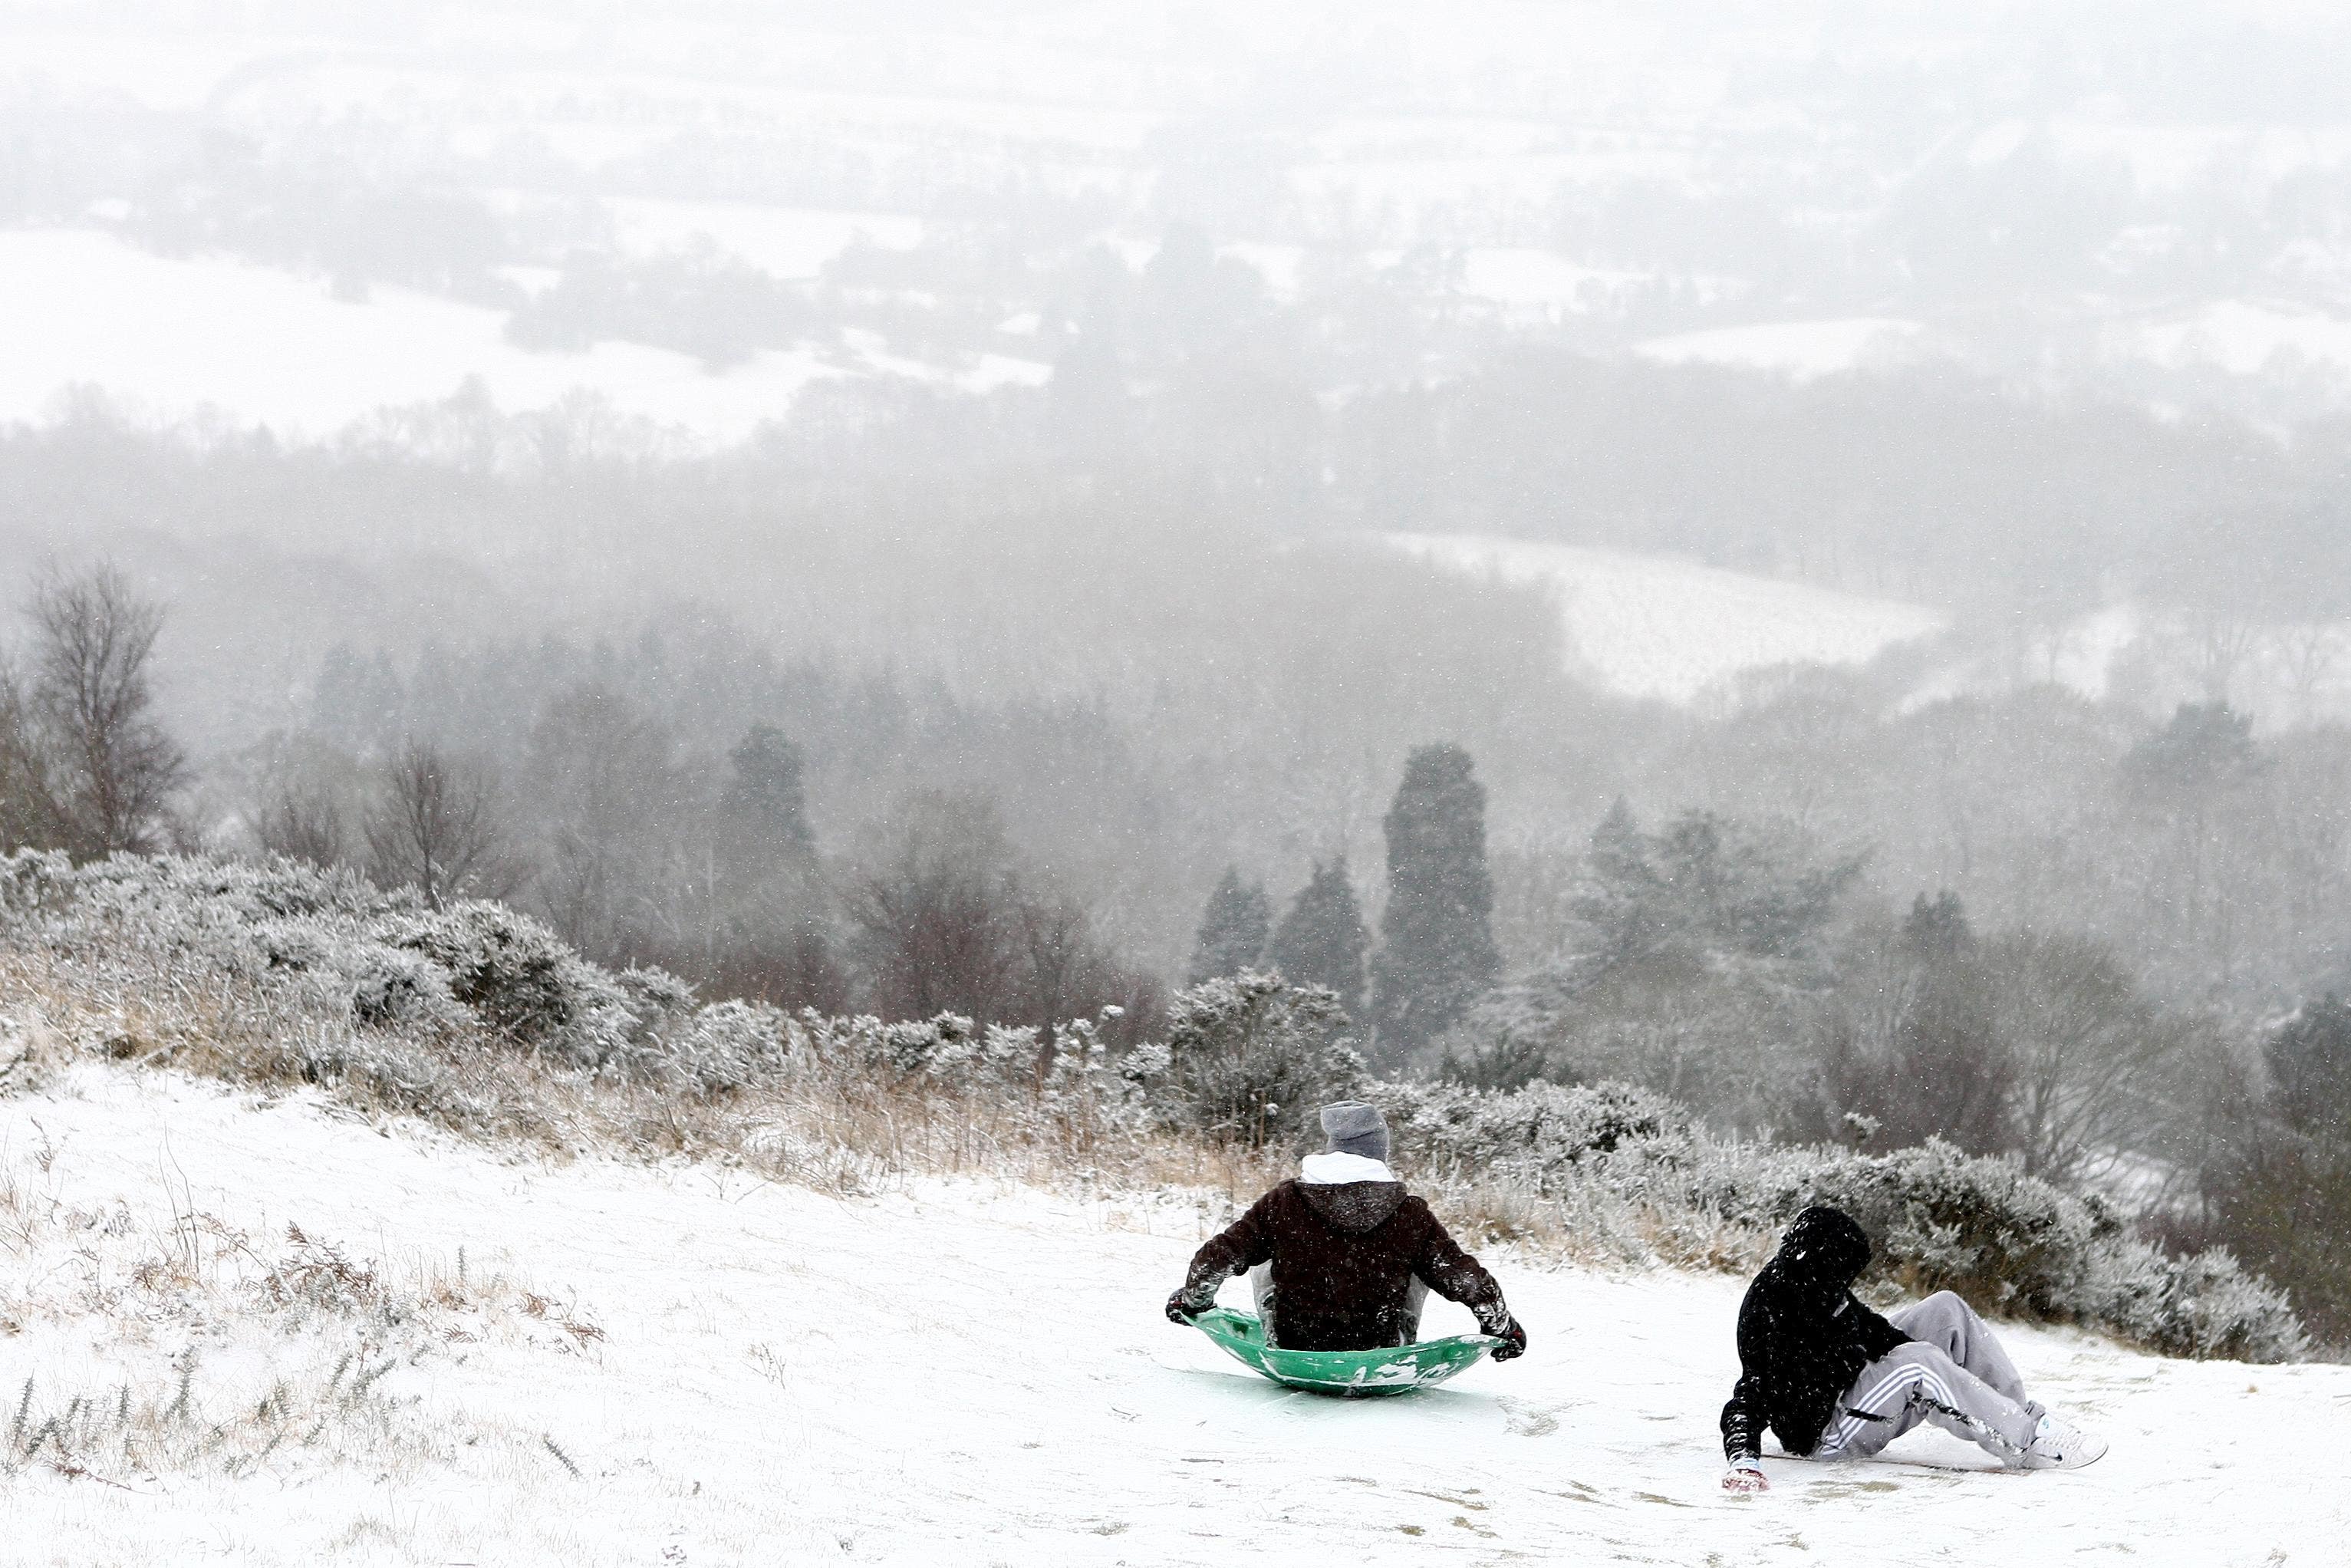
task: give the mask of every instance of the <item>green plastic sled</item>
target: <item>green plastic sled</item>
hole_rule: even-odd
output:
[[[1191,1323],[1229,1354],[1271,1380],[1290,1387],[1344,1396],[1375,1396],[1400,1394],[1441,1384],[1476,1364],[1503,1341],[1486,1335],[1458,1336],[1394,1347],[1363,1351],[1313,1352],[1270,1347],[1265,1343],[1261,1322],[1254,1315],[1217,1307],[1194,1317]]]

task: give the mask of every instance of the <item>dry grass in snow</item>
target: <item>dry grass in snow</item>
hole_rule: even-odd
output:
[[[235,1222],[199,1200],[162,1135],[144,1182],[82,1181],[29,1104],[0,1158],[0,1477],[37,1470],[136,1493],[153,1493],[193,1477],[300,1479],[354,1465],[417,1474],[445,1456],[452,1442],[475,1445],[496,1433],[427,1409],[412,1386],[418,1369],[461,1365],[472,1346],[498,1345],[592,1357],[603,1332],[570,1305],[528,1290],[503,1270],[470,1266],[462,1245],[454,1256],[367,1257],[261,1207]]]

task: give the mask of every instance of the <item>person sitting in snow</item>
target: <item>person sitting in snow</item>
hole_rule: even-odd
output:
[[[1409,1195],[1388,1167],[1389,1134],[1381,1113],[1373,1105],[1349,1102],[1325,1106],[1319,1114],[1331,1148],[1303,1160],[1301,1175],[1266,1192],[1234,1225],[1202,1246],[1191,1260],[1185,1283],[1166,1301],[1167,1316],[1181,1324],[1210,1308],[1225,1278],[1248,1272],[1267,1344],[1287,1349],[1349,1352],[1415,1343],[1428,1290],[1469,1307],[1485,1333],[1506,1342],[1491,1353],[1497,1362],[1522,1354],[1528,1337],[1510,1314],[1495,1279],[1455,1243],[1423,1199]]]
[[[1959,1296],[1945,1291],[1896,1312],[1889,1322],[1857,1301],[1850,1288],[1873,1254],[1863,1228],[1843,1211],[1825,1206],[1802,1210],[1745,1294],[1736,1326],[1741,1373],[1719,1423],[1729,1469],[1721,1483],[1727,1491],[1757,1493],[1769,1486],[1761,1466],[1761,1435],[1768,1426],[1789,1455],[1827,1460],[1869,1458],[1921,1423],[1930,1423],[1983,1448],[2012,1469],[2074,1469],[2104,1453],[2105,1441],[2073,1428],[2028,1399],[2016,1367],[1983,1322]]]

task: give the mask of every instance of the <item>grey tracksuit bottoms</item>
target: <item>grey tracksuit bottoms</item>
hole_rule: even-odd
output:
[[[1930,1423],[1981,1447],[2006,1463],[2016,1464],[2032,1440],[2043,1408],[2027,1398],[2016,1367],[1984,1322],[1960,1297],[1946,1291],[1889,1315],[1889,1322],[1914,1340],[1865,1365],[1841,1402],[1838,1416],[1825,1427],[1813,1457],[1824,1460],[1874,1457],[1892,1440],[1923,1423]]]

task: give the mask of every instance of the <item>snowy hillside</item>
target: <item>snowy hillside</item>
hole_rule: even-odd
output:
[[[834,350],[768,351],[722,374],[675,350],[613,340],[574,353],[528,352],[505,340],[506,312],[411,291],[382,289],[365,301],[336,298],[323,281],[280,269],[215,257],[165,260],[95,230],[0,230],[0,337],[10,348],[0,362],[0,423],[44,418],[69,388],[92,386],[143,413],[172,420],[208,408],[237,423],[266,423],[282,434],[327,436],[381,408],[443,401],[473,378],[505,412],[539,411],[574,393],[604,397],[615,412],[711,442],[740,441],[763,422],[783,418],[795,393],[812,381],[844,374],[897,373],[981,392],[1008,382],[1041,382],[1046,366],[1000,356],[977,356],[956,371],[892,359],[854,341]]]
[[[1475,536],[1398,535],[1392,544],[1454,570],[1547,586],[1558,593],[1571,668],[1620,695],[1686,703],[1746,670],[1783,664],[1858,664],[1895,644],[1939,631],[1943,619],[1932,609],[1713,568],[1671,557]]]
[[[707,1164],[649,1167],[498,1157],[406,1123],[374,1125],[299,1094],[267,1103],[175,1077],[87,1063],[37,1095],[0,1102],[0,1383],[36,1425],[78,1396],[106,1407],[162,1396],[193,1346],[186,1403],[233,1437],[242,1411],[310,1397],[299,1369],[363,1323],[373,1415],[235,1466],[156,1476],[64,1473],[36,1459],[6,1484],[11,1563],[804,1563],[1184,1564],[1546,1561],[1702,1563],[2131,1561],[2209,1565],[2331,1562],[2351,1523],[2331,1434],[2351,1397],[2351,1368],[2160,1362],[2073,1333],[2005,1330],[2038,1389],[2113,1436],[2112,1457],[2078,1475],[1978,1474],[1979,1456],[1933,1434],[1905,1439],[1889,1461],[1839,1471],[1774,1460],[1775,1491],[1752,1501],[1720,1497],[1715,1416],[1731,1375],[1732,1279],[1499,1269],[1534,1343],[1527,1358],[1397,1402],[1332,1403],[1259,1382],[1158,1313],[1199,1228],[1189,1202],[1085,1201],[1008,1186],[926,1184],[848,1200],[755,1181]],[[335,1274],[376,1308],[321,1305],[287,1316],[286,1282]],[[172,1260],[192,1282],[172,1310],[153,1306]],[[299,1267],[272,1259],[290,1222],[303,1233]]]
[[[2278,65],[2328,53],[2315,7],[2277,6],[2293,55],[2221,61],[2253,90],[2209,94],[2207,10],[2239,27],[2245,5],[2208,3],[2133,26],[2124,55],[2196,61],[2180,82],[2114,58],[2095,7],[2030,47],[1991,3],[1863,20],[1825,3],[1729,7],[1698,24],[1620,0],[1552,5],[1176,5],[1131,0],[836,16],[799,6],[636,10],[611,19],[532,0],[492,11],[425,3],[381,30],[341,7],[291,3],[248,25],[155,18],[147,29],[41,6],[0,20],[0,296],[25,301],[0,329],[33,346],[0,380],[0,420],[37,410],[61,380],[99,383],[174,413],[201,400],[243,418],[329,431],[371,396],[415,402],[478,371],[506,407],[534,407],[576,385],[709,437],[739,435],[813,374],[858,367],[769,343],[759,361],[712,377],[643,334],[540,361],[499,341],[480,284],[339,306],[218,259],[277,260],[323,276],[319,210],[331,193],[430,193],[423,227],[508,282],[559,279],[585,254],[643,262],[703,251],[804,285],[852,246],[935,254],[847,287],[893,328],[893,350],[938,385],[989,386],[1042,374],[977,325],[1067,300],[1005,298],[1007,267],[1100,245],[1139,266],[1174,226],[1202,225],[1284,297],[1357,268],[1422,311],[1661,360],[1756,365],[1806,379],[1859,366],[1951,358],[1978,369],[2096,371],[2132,397],[2203,386],[2216,370],[2331,408],[2348,349],[2340,195],[2351,140],[2335,93],[2301,106],[2277,94]],[[60,246],[77,223],[96,223],[154,249],[147,266],[100,256],[60,273],[13,247]],[[284,298],[284,329],[319,345],[294,365],[249,366],[256,291]],[[393,255],[420,235],[325,246],[431,288]],[[2032,121],[2013,117],[2012,80],[2080,53],[2082,70],[2055,69]],[[2049,183],[2051,213],[1991,199]],[[1921,59],[1940,82],[1925,121],[1914,101]],[[57,147],[110,147],[145,134],[146,153],[68,155]],[[192,356],[218,373],[193,389],[172,380]],[[1975,254],[2015,228],[2031,245]]]
[[[1636,352],[1660,363],[1718,363],[1780,372],[1799,382],[1868,366],[1911,350],[1922,329],[1920,322],[1860,317],[1849,319],[1764,323],[1667,336],[1638,344]]]

